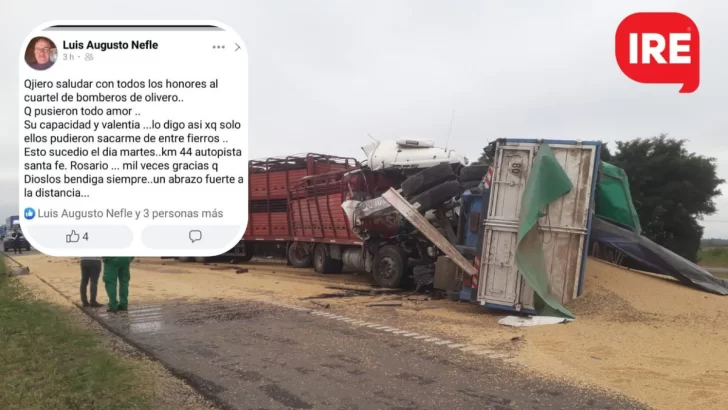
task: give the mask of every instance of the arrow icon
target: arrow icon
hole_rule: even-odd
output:
[[[234,50],[236,51],[240,49],[241,48],[236,42],[235,44],[237,48]]]

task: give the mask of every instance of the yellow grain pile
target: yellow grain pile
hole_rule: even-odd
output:
[[[622,269],[596,260],[588,261],[584,296],[568,305],[577,314],[577,320],[569,325],[545,326],[528,330],[529,343],[523,353],[524,357],[538,368],[576,379],[586,379],[594,383],[620,391],[659,408],[685,409],[690,408],[728,408],[728,297],[714,295],[687,287],[670,278]]]

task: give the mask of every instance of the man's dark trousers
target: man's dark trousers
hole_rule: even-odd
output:
[[[87,296],[87,287],[90,280],[90,290],[91,304],[96,304],[98,279],[99,279],[102,267],[102,262],[99,260],[81,260],[81,269],[82,277],[80,290],[81,292],[81,300],[84,306],[89,305],[89,302]]]

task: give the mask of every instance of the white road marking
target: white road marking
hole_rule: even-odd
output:
[[[452,349],[457,349],[465,353],[481,356],[486,356],[493,359],[501,359],[505,362],[516,364],[527,367],[527,364],[516,358],[477,346],[468,345],[438,338],[392,327],[347,317],[328,312],[312,309],[304,308],[293,305],[289,305],[274,303],[270,303],[275,305],[311,314],[330,319],[335,319],[353,325],[365,327],[386,332],[400,336],[408,337],[441,346],[446,346]],[[98,316],[107,318],[108,314],[99,312]]]

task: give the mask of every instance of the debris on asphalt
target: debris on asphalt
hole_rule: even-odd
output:
[[[411,301],[420,302],[429,301],[432,299],[428,296],[424,295],[420,295],[413,297],[410,295],[409,294],[406,300]]]
[[[234,270],[239,269],[235,266],[227,266],[223,265],[225,266],[214,266],[208,269],[213,270]]]
[[[309,300],[309,302],[311,302],[313,304],[326,309],[330,308],[330,304],[327,303],[325,304],[320,303],[313,300]]]
[[[400,289],[375,289],[367,288],[369,289],[356,288],[340,286],[326,286],[327,289],[348,291],[349,292],[354,292],[361,293],[369,295],[376,295],[393,294],[400,293],[403,291]]]
[[[366,296],[366,295],[353,292],[346,293],[323,293],[311,296],[300,298],[300,300],[325,299],[336,298],[343,298],[361,296]]]
[[[571,322],[572,319],[558,317],[542,316],[522,317],[512,316],[508,316],[499,320],[498,323],[502,325],[514,327],[530,327],[542,325],[559,324],[565,324]]]
[[[247,273],[249,270],[246,268],[241,268],[243,269],[239,269],[234,272],[237,274]]]
[[[375,302],[367,304],[368,307],[391,307],[402,306],[402,302],[388,301],[384,301],[380,302]]]

